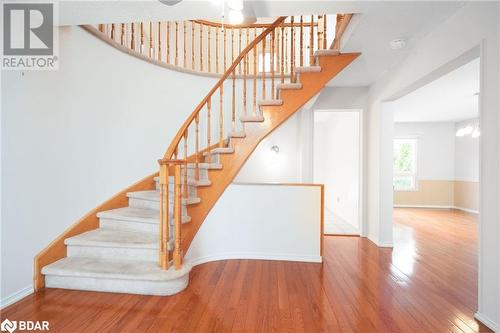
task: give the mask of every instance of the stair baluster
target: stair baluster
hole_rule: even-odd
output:
[[[235,29],[231,28],[231,61],[233,64],[234,60],[234,30]]]
[[[209,97],[207,101],[207,162],[210,163],[211,163],[211,157],[212,159],[211,152],[211,97]]]
[[[175,25],[175,66],[178,66],[178,23],[176,20]]]
[[[140,47],[139,49],[141,54],[143,54],[144,48],[144,23],[142,22],[140,22]]]
[[[203,62],[203,25],[200,24],[199,27],[199,50],[200,60],[199,58],[200,64],[200,71],[203,72],[203,67],[204,69]]]
[[[301,14],[300,19],[300,33],[299,42],[300,46],[299,51],[299,66],[303,66],[304,55],[303,52],[303,35],[304,31],[303,26],[303,17]]]
[[[243,113],[246,117],[247,113],[247,82],[248,62],[248,56],[246,55],[244,56],[243,65],[243,109]]]
[[[124,43],[125,29],[125,25],[123,22],[121,25],[121,30],[120,43],[123,47]]]
[[[207,39],[208,43],[207,48],[208,55],[207,53],[207,64],[209,74],[211,71],[211,30],[212,30],[210,26],[208,26],[207,29],[208,38]]]
[[[184,160],[186,163],[186,167],[184,171],[183,178],[183,196],[187,203],[188,197],[188,185],[187,158],[188,137],[188,133],[187,129],[184,133],[184,139],[183,141],[184,145],[183,149],[184,153]]]
[[[267,71],[266,64],[266,42],[267,36],[265,36],[262,41],[262,50],[261,57],[262,71],[262,75],[261,79],[262,83],[262,99],[266,99],[266,69]]]
[[[227,41],[226,30],[227,30],[224,26],[222,27],[223,31],[223,71],[225,72],[227,69]]]
[[[238,54],[241,54],[241,48],[242,44],[241,46],[242,33],[241,26],[238,30]],[[238,74],[240,75],[242,74],[241,70],[241,66],[238,66]]]
[[[291,28],[290,51],[290,59],[291,57],[290,64],[290,81],[291,83],[295,83],[295,72],[294,74],[295,68],[295,42],[294,23],[294,16],[291,16]]]
[[[195,180],[198,181],[200,180],[199,163],[199,115],[197,114],[195,118],[195,137],[196,135],[195,142]],[[187,174],[187,170],[185,170],[186,175]]]
[[[151,22],[149,22],[149,57],[152,58],[154,54],[153,34],[153,23]]]
[[[314,15],[311,15],[310,28],[310,36],[309,55],[309,66],[315,65],[314,64]]]
[[[219,28],[217,25],[216,29],[215,38],[215,59],[216,73],[220,73],[219,54]]]
[[[284,65],[285,73],[288,72],[289,74],[288,59],[289,50],[288,47],[288,31],[287,27],[285,27],[284,42]]]
[[[275,99],[275,49],[275,31],[274,29],[271,33],[271,49],[270,56],[271,84],[271,99]]]
[[[285,52],[284,47],[284,26],[282,23],[281,28],[281,55],[280,59],[281,77],[281,83],[284,83],[284,56]]]
[[[165,270],[169,268],[169,251],[168,244],[170,235],[169,234],[169,226],[170,228],[169,219],[169,165],[165,161],[161,160],[159,161],[160,165],[160,208],[160,235],[159,258],[160,267]]]
[[[183,67],[186,68],[187,66],[187,57],[186,40],[186,35],[187,31],[186,22],[185,20],[183,23]]]
[[[318,15],[317,20],[318,24],[317,31],[317,49],[320,49],[322,44],[322,32],[323,34],[322,28],[320,24],[320,23],[322,20],[322,15]]]
[[[231,116],[232,114],[231,121],[232,119],[231,126],[233,133],[236,129],[236,82],[235,78],[236,74],[236,70],[233,70],[232,75],[232,102],[231,100],[232,107]]]
[[[253,108],[252,113],[255,117],[256,113],[256,99],[257,99],[256,95],[257,87],[257,46],[256,44],[253,48]],[[256,31],[254,33],[256,36]]]
[[[166,60],[167,64],[170,64],[171,60],[170,59],[170,22],[166,22]]]
[[[195,46],[194,42],[195,40],[195,23],[193,22],[191,22],[191,68],[194,72],[195,68]]]
[[[158,22],[157,32],[158,36],[158,52],[157,57],[158,61],[161,61],[161,29],[161,22]]]
[[[325,13],[323,16],[323,49],[327,49],[327,16]]]
[[[131,23],[131,46],[130,46],[132,50],[135,50],[135,23]]]
[[[224,117],[223,106],[223,84],[221,84],[219,88],[219,147],[223,147],[224,134],[223,131],[223,126],[224,120],[223,122]]]
[[[181,269],[182,265],[182,238],[181,229],[182,221],[181,198],[181,165],[185,165],[185,169],[187,172],[187,164],[183,161],[176,161],[174,168],[175,168],[174,179],[175,179],[174,198],[174,234],[175,236],[173,256],[174,266],[176,270]]]

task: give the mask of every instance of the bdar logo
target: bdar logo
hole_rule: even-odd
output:
[[[10,321],[9,319],[5,319],[0,325],[1,332],[2,331],[7,331],[11,333],[15,331],[17,327],[17,322],[15,321]]]

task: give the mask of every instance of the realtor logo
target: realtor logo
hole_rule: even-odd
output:
[[[14,321],[13,322],[8,319],[5,319],[0,325],[1,332],[2,331],[7,331],[11,333],[15,331],[17,327],[17,323],[18,322]]]
[[[3,3],[3,50],[2,69],[18,69],[22,70],[33,69],[55,69],[57,58],[55,51],[55,37],[54,21],[55,17],[54,12],[55,3],[23,3],[18,2],[14,3]]]

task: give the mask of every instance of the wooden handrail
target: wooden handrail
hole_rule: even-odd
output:
[[[330,47],[330,49],[336,50],[340,50],[340,46],[341,40],[350,21],[353,16],[353,14],[339,14],[338,13],[337,18],[335,33],[335,37]]]
[[[272,23],[256,23],[244,25],[236,25],[224,23],[224,24],[217,22],[212,22],[212,21],[197,19],[199,20],[191,20],[191,22],[208,26],[222,28],[222,27],[230,29],[257,28],[267,28],[271,26],[274,22]],[[299,27],[301,23],[286,23],[287,22],[283,23],[284,28],[285,27],[291,27],[292,25],[295,27]],[[314,26],[318,26],[318,22],[314,22]]]
[[[167,160],[171,158],[180,142],[185,132],[194,120],[197,115],[207,103],[207,102],[236,68],[244,57],[247,54],[260,42],[286,19],[286,17],[280,17],[276,20],[249,44],[245,48],[236,58],[231,65],[225,72],[217,83],[212,88],[206,96],[202,100],[191,114],[186,120],[178,132],[164,155],[163,159]]]

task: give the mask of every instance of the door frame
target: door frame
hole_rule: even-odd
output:
[[[364,200],[366,191],[365,182],[365,174],[366,170],[364,161],[365,159],[365,135],[364,131],[365,127],[364,120],[364,110],[360,108],[334,108],[330,109],[312,109],[312,128],[310,141],[311,141],[310,147],[311,155],[310,167],[311,173],[311,181],[314,181],[314,132],[315,134],[314,115],[317,112],[358,112],[359,120],[358,128],[359,134],[358,164],[358,225],[359,235],[366,238],[367,230],[367,226],[365,212],[365,200]]]

